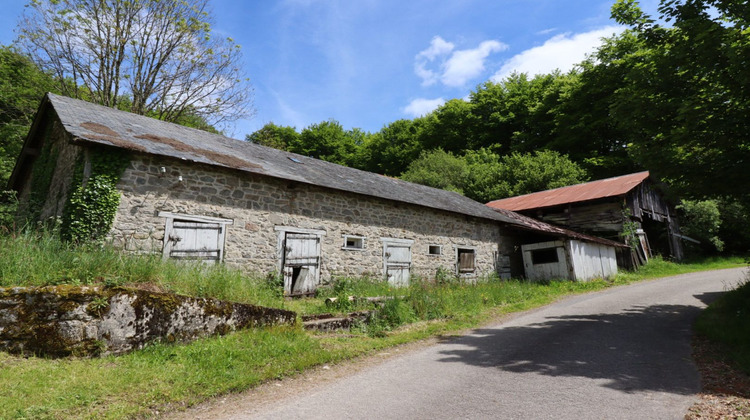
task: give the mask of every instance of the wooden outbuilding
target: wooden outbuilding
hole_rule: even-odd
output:
[[[620,252],[620,264],[629,267],[636,266],[647,261],[653,254],[660,254],[670,259],[681,260],[684,254],[679,227],[673,208],[653,182],[648,171],[647,171],[498,200],[486,204],[492,208],[510,210],[555,225],[619,242],[632,242],[633,250],[630,254]]]

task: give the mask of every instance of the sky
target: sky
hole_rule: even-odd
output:
[[[225,133],[236,138],[243,138],[268,123],[294,127],[299,131],[310,125],[333,119],[347,129],[357,128],[374,133],[397,119],[411,119],[428,113],[446,101],[455,98],[465,98],[486,80],[498,82],[514,71],[531,75],[548,73],[556,69],[567,72],[597,48],[602,39],[624,30],[610,18],[611,0],[212,0],[214,35],[232,37],[242,47],[245,70],[253,84],[255,116],[226,126]],[[24,8],[25,0],[0,0],[0,42],[7,45],[16,38],[15,29]],[[642,0],[641,5],[646,12],[654,13],[657,0]]]

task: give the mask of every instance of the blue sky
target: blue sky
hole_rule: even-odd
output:
[[[358,128],[373,132],[398,119],[411,118],[428,112],[446,100],[465,97],[480,84],[488,80],[498,81],[511,72],[546,73],[558,68],[568,70],[599,44],[599,39],[622,30],[609,18],[613,0],[296,0],[275,1],[254,0],[213,0],[214,34],[232,37],[243,49],[246,70],[254,87],[256,115],[252,119],[239,121],[227,127],[227,134],[240,139],[269,122],[296,127],[298,131],[309,125],[330,119],[338,120],[345,128]],[[14,29],[23,9],[24,0],[0,0],[3,10],[0,20],[0,42],[7,45],[15,38]],[[641,1],[645,11],[653,12],[657,0]]]

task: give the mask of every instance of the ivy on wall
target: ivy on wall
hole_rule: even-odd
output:
[[[56,146],[54,148],[51,140],[52,124],[47,124],[44,134],[43,145],[35,162],[31,174],[30,190],[28,201],[28,212],[26,218],[27,222],[36,222],[41,214],[44,205],[48,197],[53,175],[57,165],[58,157],[58,152]]]
[[[77,162],[72,185],[77,187],[70,193],[63,212],[61,232],[64,239],[77,243],[83,243],[101,240],[109,232],[119,205],[120,195],[116,186],[124,170],[130,162],[130,155],[118,149],[91,147],[88,151],[88,158],[90,166],[90,176],[84,180],[84,167],[86,163],[86,154],[82,154]]]

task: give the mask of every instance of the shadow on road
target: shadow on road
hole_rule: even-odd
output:
[[[659,391],[686,395],[699,392],[699,377],[690,357],[690,325],[701,309],[693,306],[673,305],[657,305],[645,307],[634,307],[622,313],[550,317],[543,322],[521,327],[510,326],[475,330],[472,334],[455,340],[443,353],[442,362],[457,363],[496,368],[509,372],[556,376],[576,376],[603,380],[601,385],[626,392]]]

